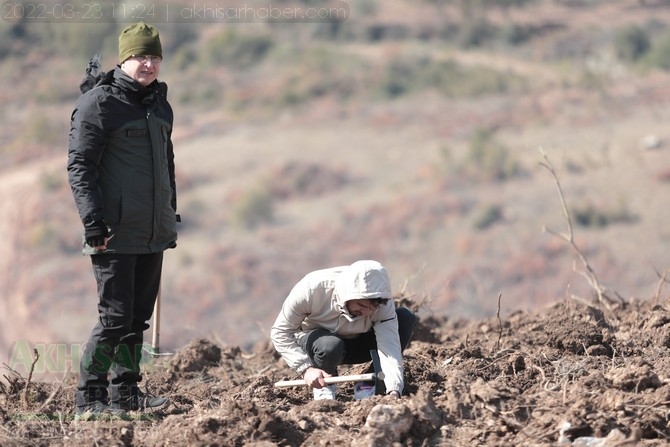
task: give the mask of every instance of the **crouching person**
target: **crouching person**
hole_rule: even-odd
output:
[[[302,376],[313,391],[314,399],[336,399],[336,385],[328,385],[323,379],[338,375],[337,366],[343,364],[358,364],[371,361],[370,350],[377,350],[384,375],[385,394],[401,397],[404,387],[402,353],[409,343],[416,324],[416,317],[412,311],[404,307],[396,308],[392,298],[390,281],[386,270],[379,262],[371,260],[361,260],[350,265],[314,271],[308,274],[294,286],[284,303],[272,327],[270,336],[275,348],[290,367]]]

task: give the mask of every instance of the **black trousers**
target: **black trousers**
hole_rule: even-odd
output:
[[[98,321],[91,333],[82,355],[80,366],[80,376],[76,398],[76,406],[83,406],[96,400],[107,400],[110,381],[112,387],[128,387],[136,385],[141,379],[140,365],[143,343],[143,332],[150,327],[148,323],[151,318],[160,284],[163,258],[163,252],[137,255],[121,254],[108,254],[92,255],[91,259],[98,292]]]
[[[376,334],[371,330],[354,338],[342,338],[325,329],[314,329],[300,339],[300,346],[308,355],[316,367],[323,370],[332,375],[337,375],[337,366],[343,364],[358,364],[371,361],[370,350],[377,350]],[[417,321],[415,314],[406,307],[398,307],[396,312],[401,349],[403,352],[411,340]]]

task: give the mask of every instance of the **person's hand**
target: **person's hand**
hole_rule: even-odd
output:
[[[325,383],[324,378],[333,376],[332,375],[320,369],[313,367],[309,367],[305,372],[303,377],[305,381],[310,387],[319,389],[328,385]]]
[[[99,249],[105,249],[109,234],[109,231],[104,221],[95,221],[85,225],[85,230],[84,235],[86,243],[90,246]]]

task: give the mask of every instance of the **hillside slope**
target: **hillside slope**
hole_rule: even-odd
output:
[[[579,273],[584,270],[570,244],[546,231],[566,232],[566,222],[552,176],[540,164],[542,147],[556,168],[574,221],[575,240],[602,283],[626,298],[655,298],[658,280],[667,267],[669,207],[667,146],[670,96],[667,70],[618,61],[613,46],[617,31],[633,24],[643,27],[659,43],[666,27],[655,19],[668,8],[662,3],[533,1],[522,7],[467,10],[467,2],[454,2],[441,9],[429,2],[418,6],[399,0],[376,4],[369,14],[335,29],[306,25],[234,27],[240,34],[257,32],[273,50],[253,66],[225,62],[199,61],[196,50],[222,47],[207,44],[226,31],[215,23],[184,29],[165,24],[165,43],[182,51],[162,67],[177,111],[175,135],[180,212],[184,218],[178,248],[167,253],[162,293],[162,349],[172,352],[197,337],[211,336],[247,350],[264,339],[282,301],[294,283],[310,270],[374,257],[389,267],[395,291],[425,300],[424,315],[477,318],[495,315],[500,295],[502,316],[544,305],[573,295],[589,300],[594,291]],[[79,255],[80,228],[64,175],[67,122],[86,57],[53,55],[16,37],[17,54],[3,59],[3,105],[0,135],[4,144],[0,182],[1,276],[0,348],[12,356],[14,343],[61,343],[71,346],[84,339],[95,319],[95,291],[88,260]],[[492,25],[472,34],[466,25],[481,19]],[[475,42],[489,29],[504,37]],[[175,47],[179,33],[190,46]],[[177,60],[188,57],[195,61],[181,68]],[[656,138],[661,144],[642,145]]]

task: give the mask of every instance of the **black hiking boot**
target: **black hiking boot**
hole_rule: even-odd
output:
[[[119,420],[128,420],[130,419],[126,411],[119,408],[114,408],[103,401],[95,401],[86,405],[77,406],[75,416],[75,421]]]
[[[169,403],[168,398],[149,395],[144,393],[136,386],[119,385],[111,387],[111,401],[110,406],[114,408],[129,411],[134,411],[155,410],[166,407]]]

